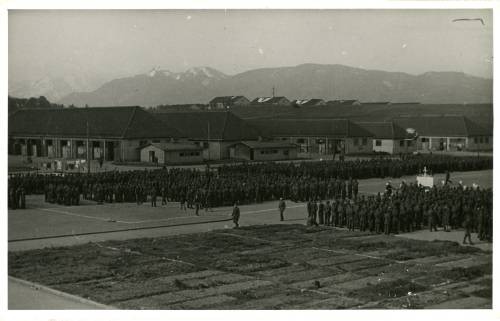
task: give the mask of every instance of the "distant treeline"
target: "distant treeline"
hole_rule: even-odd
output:
[[[48,101],[46,97],[42,96],[37,98],[33,97],[29,98],[17,98],[9,96],[8,99],[8,111],[9,115],[15,112],[20,109],[35,108],[64,108],[65,105],[52,103]]]

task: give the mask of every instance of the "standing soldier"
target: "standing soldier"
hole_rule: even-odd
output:
[[[279,207],[280,217],[280,221],[284,221],[284,212],[286,208],[286,204],[284,200],[282,199],[284,198],[280,198],[279,204],[278,209]]]
[[[312,225],[313,219],[313,213],[312,215],[313,209],[312,201],[310,198],[306,205],[307,209],[307,214],[308,212],[307,220],[307,224],[305,225]]]
[[[325,222],[324,217],[324,212],[325,208],[324,204],[322,200],[320,200],[318,207],[319,224],[322,225],[324,225]]]
[[[151,190],[151,205],[152,207],[156,207],[157,191],[156,187],[153,183]]]
[[[239,203],[235,202],[233,209],[232,214],[233,223],[235,224],[234,228],[239,228],[240,208],[239,210],[239,208],[237,204]]]
[[[357,179],[354,179],[352,184],[353,188],[353,194],[355,199],[357,199],[359,187],[359,184]]]
[[[385,208],[384,219],[384,232],[387,236],[388,235],[390,234],[391,220],[392,208],[390,205],[386,210]]]
[[[353,201],[351,200],[346,206],[347,222],[347,226],[349,231],[354,231],[354,210]]]
[[[314,202],[313,200],[312,205],[312,225],[318,226],[317,219],[318,205],[315,200]]]
[[[468,237],[469,243],[470,245],[474,245],[473,244],[471,240],[471,232],[473,227],[473,223],[472,214],[469,208],[466,209],[468,210],[464,213],[465,215],[465,219],[464,223],[465,233],[463,241],[463,244],[466,244],[466,240]]]
[[[167,197],[166,188],[164,184],[163,184],[161,188],[162,205],[162,206],[167,204]]]
[[[21,186],[20,189],[19,193],[20,195],[20,209],[26,209],[26,195],[25,190],[23,186]]]
[[[435,231],[437,231],[436,222],[436,211],[434,207],[432,206],[428,206],[427,214],[428,218],[429,225],[429,229],[432,233],[433,229]]]
[[[347,197],[350,199],[352,199],[353,191],[353,186],[352,177],[349,177],[349,180],[347,182]]]
[[[382,223],[383,214],[382,209],[382,205],[378,205],[375,211],[375,221],[374,219],[375,225],[375,233],[380,234],[382,231],[381,225]]]
[[[325,225],[330,226],[332,225],[332,218],[331,213],[332,215],[332,207],[329,200],[326,201],[325,210]]]

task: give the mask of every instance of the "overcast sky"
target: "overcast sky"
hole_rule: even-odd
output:
[[[34,10],[9,10],[9,81],[32,80],[46,76],[55,77],[79,74],[91,76],[97,75],[109,78],[146,72],[156,66],[176,72],[195,66],[210,66],[228,74],[234,74],[251,69],[265,67],[290,66],[306,63],[341,64],[357,67],[418,74],[428,71],[459,71],[482,77],[492,77],[492,12],[487,10],[281,10],[226,11],[222,10],[133,10],[126,11],[68,10],[64,11]],[[485,25],[478,21],[451,22],[458,18],[483,18]]]

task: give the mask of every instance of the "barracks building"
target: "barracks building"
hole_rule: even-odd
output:
[[[26,156],[69,159],[87,159],[87,139],[88,141],[89,159],[102,159],[106,161],[140,161],[140,147],[149,143],[176,142],[182,139],[182,134],[176,129],[167,126],[148,112],[139,107],[97,107],[93,108],[36,109],[21,109],[9,117],[8,140],[9,154]]]
[[[345,154],[367,154],[372,153],[372,144],[373,134],[354,123],[346,119],[257,119],[253,120],[247,120],[250,124],[260,129],[265,136],[270,137],[275,141],[279,141],[299,145],[298,157],[306,157],[312,154],[327,155],[332,155],[335,147],[338,153],[342,150]]]
[[[433,116],[405,117],[395,118],[394,122],[402,128],[412,128],[416,130],[419,136],[416,142],[418,150],[441,151],[480,151],[478,150],[491,151],[493,148],[493,134],[492,129],[485,128],[464,116],[448,116]]]

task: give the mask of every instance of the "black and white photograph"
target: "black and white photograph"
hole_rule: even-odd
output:
[[[329,313],[339,310],[479,310],[493,313],[493,55],[493,6],[459,8],[289,8],[51,9],[7,8],[7,83],[4,99],[6,171],[4,208],[7,308],[9,312],[32,310],[159,310],[160,314],[175,310],[323,310]]]

